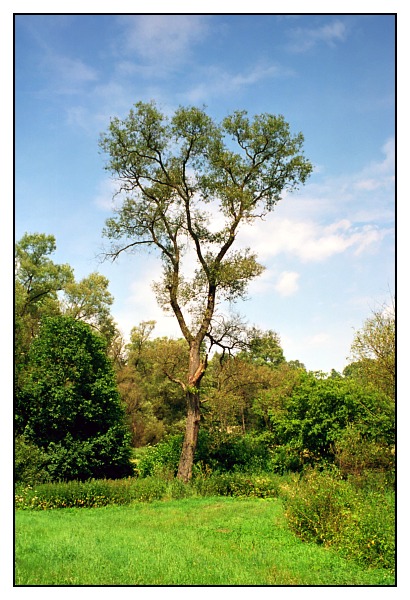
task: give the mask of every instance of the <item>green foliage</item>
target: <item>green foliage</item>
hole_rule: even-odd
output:
[[[132,329],[130,342],[127,346],[125,358],[126,364],[117,370],[117,378],[118,388],[127,413],[127,419],[132,435],[132,442],[134,447],[156,444],[166,436],[181,431],[179,424],[183,418],[186,410],[186,399],[184,389],[174,380],[182,380],[186,379],[188,359],[188,349],[185,340],[175,340],[164,338],[148,339],[154,327],[155,321],[141,322],[138,327]]]
[[[80,282],[72,281],[68,282],[64,289],[64,293],[61,303],[61,309],[63,314],[70,316],[77,320],[81,320],[92,326],[94,330],[100,333],[106,341],[108,345],[112,342],[117,332],[115,324],[110,312],[110,307],[113,302],[113,298],[108,289],[109,282],[107,278],[100,274],[95,272],[84,278]]]
[[[17,483],[24,485],[32,485],[36,483],[43,483],[50,480],[50,474],[47,468],[49,462],[49,458],[46,452],[21,435],[15,439],[14,470],[14,476]]]
[[[389,446],[394,443],[395,429],[395,421],[394,409],[383,394],[362,386],[351,378],[333,377],[325,378],[310,373],[301,375],[301,380],[285,403],[284,413],[272,416],[272,429],[276,433],[279,444],[286,446],[299,454],[302,463],[314,463],[318,461],[333,462],[334,445],[348,425],[353,423],[366,438]]]
[[[60,316],[44,319],[39,333],[30,346],[28,367],[22,387],[18,394],[16,404],[16,430],[45,452],[49,458],[47,468],[53,479],[85,479],[91,477],[122,477],[132,472],[129,460],[130,455],[129,436],[124,423],[124,413],[116,387],[114,373],[105,352],[106,347],[101,338],[93,334],[89,326],[72,318]]]
[[[345,556],[372,567],[383,567],[393,571],[395,564],[395,502],[393,489],[367,488],[363,489],[355,485],[353,480],[342,480],[338,471],[324,471],[310,470],[303,475],[299,481],[282,487],[281,493],[284,498],[287,518],[292,529],[305,541],[313,541],[336,549]]]
[[[35,510],[70,508],[93,508],[111,505],[125,505],[134,502],[149,502],[156,500],[163,499],[168,493],[168,497],[173,497],[172,488],[176,490],[175,497],[182,497],[180,482],[175,482],[175,486],[170,485],[165,479],[157,477],[143,479],[132,478],[115,480],[105,479],[82,481],[57,482],[33,486],[19,487],[16,492],[16,508],[21,509],[37,509]]]
[[[351,348],[353,364],[347,369],[347,373],[364,383],[384,392],[393,403],[395,401],[396,385],[396,343],[395,306],[393,301],[391,306],[384,306],[380,310],[374,311],[372,316],[366,320],[361,330],[357,331]]]
[[[265,331],[252,327],[248,333],[247,350],[243,352],[243,356],[252,362],[259,365],[267,365],[272,368],[276,367],[285,362],[283,351],[280,341],[279,335],[275,332],[271,330]]]
[[[201,496],[230,496],[242,498],[246,497],[261,498],[274,498],[279,496],[280,486],[280,477],[270,473],[258,474],[234,472],[223,472],[207,473],[206,470],[202,472],[197,471],[192,481],[192,486],[197,493]]]
[[[154,446],[146,448],[141,458],[139,459],[137,469],[138,474],[142,477],[146,477],[166,471],[170,471],[173,475],[177,473],[183,439],[183,435],[174,435],[176,436],[171,436],[166,440],[161,442]]]
[[[344,476],[351,475],[359,476],[370,471],[368,470],[390,473],[394,473],[395,469],[395,446],[369,439],[363,435],[357,427],[349,425],[341,434],[335,444],[335,462]]]
[[[93,479],[86,481],[78,481],[58,482],[28,485],[20,485],[16,487],[15,504],[17,509],[30,509],[37,510],[71,508],[93,508],[111,505],[124,505],[136,502],[150,502],[156,500],[165,500],[178,499],[196,496],[226,496],[260,498],[270,498],[279,497],[280,477],[270,474],[259,475],[236,473],[214,473],[198,472],[194,478],[188,485],[171,475],[163,472],[152,476],[114,480],[106,479]]]

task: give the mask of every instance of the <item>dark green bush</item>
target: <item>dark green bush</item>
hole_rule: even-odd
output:
[[[298,482],[282,487],[281,494],[284,499],[287,518],[290,526],[301,539],[318,543],[333,547],[345,556],[372,567],[382,567],[393,570],[395,559],[395,501],[394,490],[390,488],[370,488],[357,487],[353,481],[344,480],[336,469],[320,472],[312,468],[301,476]]]
[[[47,457],[47,471],[53,480],[71,480],[97,478],[121,478],[132,474],[130,436],[125,423],[125,415],[117,388],[114,371],[106,352],[106,345],[102,338],[93,332],[89,325],[66,316],[44,317],[38,334],[30,345],[27,368],[17,390],[15,407],[16,431],[43,451]]]
[[[45,483],[51,479],[50,474],[47,468],[49,461],[47,454],[24,436],[17,436],[15,443],[15,464],[14,475],[16,484],[31,485],[38,483]]]

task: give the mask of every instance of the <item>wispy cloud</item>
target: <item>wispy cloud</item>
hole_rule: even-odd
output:
[[[305,52],[320,44],[324,44],[328,46],[333,46],[346,40],[347,34],[347,28],[345,23],[339,20],[334,20],[334,21],[315,28],[295,28],[289,31],[289,35],[291,40],[286,48],[292,52],[299,53]]]
[[[130,59],[133,55],[147,65],[154,66],[158,69],[157,74],[161,74],[163,70],[184,62],[189,58],[192,47],[202,41],[207,34],[208,30],[207,17],[200,15],[147,15],[123,16],[117,21],[123,26],[124,34],[123,50]],[[156,72],[149,70],[150,76]]]
[[[54,92],[60,94],[76,94],[84,92],[84,86],[91,83],[95,83],[98,79],[98,74],[96,70],[85,63],[80,59],[73,58],[49,51],[47,51],[43,59],[44,66],[51,76],[52,86]]]
[[[320,333],[315,334],[306,340],[308,345],[313,347],[324,346],[328,344],[329,344],[330,340],[331,339],[329,334],[324,332],[320,332]]]
[[[290,76],[292,72],[284,69],[278,65],[274,64],[258,64],[241,72],[230,72],[216,66],[213,66],[201,71],[201,82],[195,85],[184,94],[188,101],[194,103],[212,97],[231,94],[237,92],[241,89],[275,77]]]

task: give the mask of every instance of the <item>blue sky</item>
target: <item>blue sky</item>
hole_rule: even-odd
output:
[[[104,157],[99,153],[98,138],[113,116],[125,117],[135,101],[154,99],[169,114],[180,104],[206,105],[209,113],[218,120],[236,109],[245,109],[251,114],[267,112],[284,115],[294,133],[302,131],[305,137],[305,153],[315,166],[313,175],[298,193],[286,196],[266,220],[241,231],[238,243],[254,248],[267,269],[249,288],[249,300],[235,307],[250,323],[279,333],[287,360],[300,359],[310,370],[343,370],[355,332],[374,309],[389,300],[395,286],[395,19],[388,15],[226,15],[20,15],[15,20],[15,235],[18,240],[26,231],[54,234],[58,246],[54,261],[70,263],[78,280],[96,269],[108,277],[114,298],[113,315],[125,335],[142,320],[157,319],[156,335],[179,335],[175,319],[162,315],[150,286],[161,269],[155,257],[124,255],[117,263],[100,263],[97,258],[103,243],[101,231],[111,213],[112,183],[104,169]]]

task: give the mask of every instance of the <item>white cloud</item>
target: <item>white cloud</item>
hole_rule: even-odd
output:
[[[281,273],[275,286],[276,291],[282,296],[290,296],[297,292],[299,288],[298,281],[300,275],[295,272],[286,271]]]
[[[62,94],[73,94],[82,93],[86,84],[93,83],[98,80],[98,75],[97,71],[89,66],[79,59],[74,59],[48,51],[44,58],[45,67],[52,72],[52,88],[55,93]]]
[[[193,45],[203,40],[208,30],[207,19],[201,15],[168,15],[153,14],[147,15],[124,16],[119,18],[119,22],[124,26],[125,36],[125,50],[129,56],[136,52],[140,58],[150,65],[156,65],[160,71],[165,67],[177,64],[186,60]]]
[[[288,49],[293,52],[304,52],[309,50],[318,44],[323,43],[329,46],[333,46],[338,42],[342,42],[346,39],[347,33],[346,24],[338,20],[319,27],[313,28],[298,28],[292,29],[289,33],[293,41],[288,45]]]
[[[395,141],[393,138],[389,138],[383,146],[382,151],[384,157],[382,161],[376,161],[372,162],[361,171],[357,175],[353,184],[356,189],[372,192],[378,189],[388,189],[393,187],[395,176],[395,162],[396,158],[395,153]]]
[[[355,226],[345,219],[325,226],[311,221],[300,221],[283,218],[278,218],[275,214],[270,216],[263,222],[244,227],[238,236],[245,245],[249,245],[254,250],[262,260],[284,253],[295,256],[304,262],[316,262],[325,260],[348,249],[353,249],[356,254],[360,254],[370,245],[382,239],[386,232],[371,225]]]

